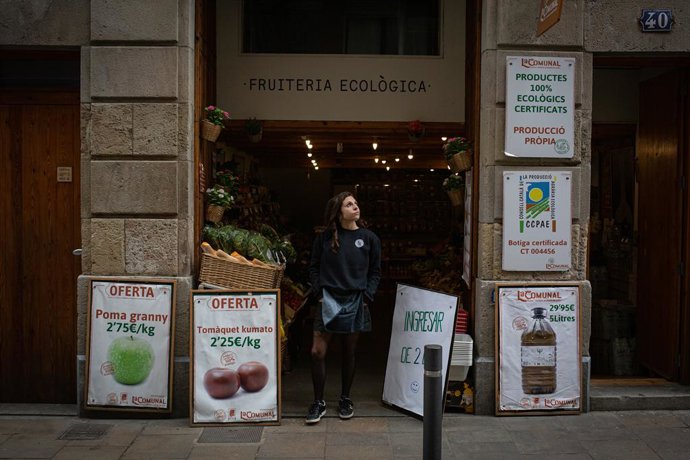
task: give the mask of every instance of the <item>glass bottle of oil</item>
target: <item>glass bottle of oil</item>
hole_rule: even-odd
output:
[[[557,367],[556,358],[556,335],[545,316],[546,308],[537,307],[532,309],[533,319],[531,326],[522,333],[521,342],[522,389],[525,394],[549,394],[556,391],[556,371]]]

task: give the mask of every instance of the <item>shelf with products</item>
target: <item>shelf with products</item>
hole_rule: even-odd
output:
[[[333,173],[334,187],[353,190],[369,228],[380,237],[382,249],[382,288],[394,286],[396,282],[412,283],[422,287],[433,287],[441,291],[458,294],[461,288],[459,274],[462,270],[461,254],[464,216],[462,207],[453,207],[442,185],[443,181],[448,175],[449,171],[409,170],[388,171],[382,170],[360,170],[355,172]],[[444,272],[451,272],[452,276],[446,276]]]

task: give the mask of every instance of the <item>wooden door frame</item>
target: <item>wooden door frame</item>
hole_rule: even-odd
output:
[[[686,70],[681,73],[681,116],[680,125],[682,134],[679,141],[679,154],[683,163],[684,186],[682,200],[682,210],[683,214],[681,218],[685,228],[682,237],[682,249],[684,270],[681,283],[680,336],[678,363],[679,382],[686,385],[690,384],[690,264],[690,191],[688,185],[690,174],[690,70]]]

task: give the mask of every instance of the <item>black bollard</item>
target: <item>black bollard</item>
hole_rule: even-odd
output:
[[[442,431],[443,397],[442,393],[443,389],[442,374],[442,347],[439,345],[426,345],[424,349],[424,386],[423,431],[423,460],[440,460],[442,457]]]

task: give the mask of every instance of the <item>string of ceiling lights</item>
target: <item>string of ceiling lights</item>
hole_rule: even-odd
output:
[[[307,148],[307,156],[310,160],[314,170],[319,170],[318,162],[313,153],[313,145],[307,136],[302,136],[303,139]],[[383,165],[387,171],[390,171],[391,167],[385,157],[377,156],[374,157],[374,163]],[[372,149],[377,152],[378,146],[378,142],[376,137],[372,143]],[[343,144],[338,141],[336,151],[341,154],[343,150]],[[410,148],[407,155],[408,160],[414,159],[413,149]],[[394,163],[398,163],[401,161],[399,156],[394,156]],[[443,142],[447,141],[447,137],[440,137]],[[449,165],[447,169],[451,169]],[[434,171],[433,167],[430,171]]]

